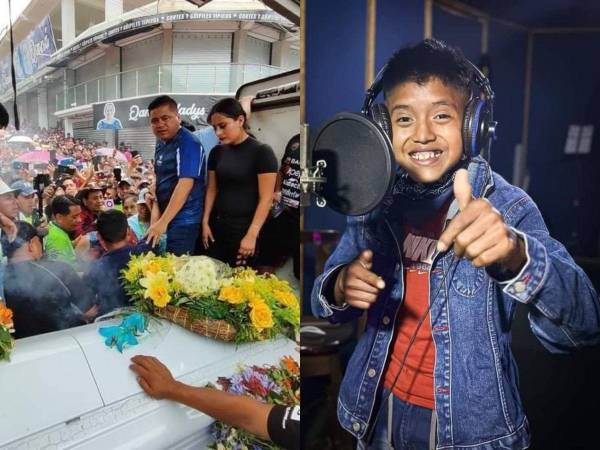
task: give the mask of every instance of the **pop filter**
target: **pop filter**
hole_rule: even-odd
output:
[[[312,146],[312,161],[325,160],[326,166],[323,170],[323,174],[327,181],[321,185],[319,194],[326,200],[327,206],[344,215],[360,215],[368,213],[378,205],[392,185],[396,169],[392,146],[389,138],[375,123],[358,113],[343,112],[336,115],[325,123],[318,132]]]

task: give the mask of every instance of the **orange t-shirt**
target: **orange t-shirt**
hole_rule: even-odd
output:
[[[404,226],[403,248],[404,282],[404,300],[397,317],[392,353],[385,374],[384,386],[393,391],[394,395],[409,403],[431,409],[435,407],[433,382],[434,384],[435,348],[431,332],[431,325],[429,312],[423,322],[411,347],[400,375],[396,378],[404,354],[421,318],[429,306],[429,273],[438,238],[441,233],[447,210],[447,205],[438,211],[433,219],[418,227],[408,225]]]

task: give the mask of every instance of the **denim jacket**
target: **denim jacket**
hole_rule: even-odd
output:
[[[511,325],[517,301],[528,305],[530,326],[534,334],[549,351],[558,353],[600,342],[600,303],[590,281],[561,244],[550,237],[539,210],[528,195],[493,172],[483,158],[477,157],[470,162],[468,169],[474,197],[486,197],[501,214],[506,224],[524,239],[527,257],[526,264],[514,278],[503,282],[496,280],[492,268],[476,268],[466,259],[456,260],[451,249],[443,254],[435,253],[429,274],[430,284],[430,321],[435,350],[434,387],[435,408],[438,422],[437,449],[458,449],[481,450],[526,448],[530,442],[529,429],[518,391],[518,372],[511,350]],[[315,281],[311,297],[314,314],[334,322],[343,322],[362,315],[362,311],[347,305],[335,306],[332,286],[340,269],[351,262],[366,248],[374,253],[372,270],[383,278],[386,286],[369,310],[365,330],[351,358],[341,385],[338,402],[338,417],[342,426],[359,439],[366,437],[377,410],[376,398],[383,385],[383,376],[393,339],[396,320],[404,295],[402,258],[399,239],[382,207],[366,215],[349,218],[346,230],[338,246],[327,262],[324,273]],[[448,220],[457,212],[455,200],[448,211]]]

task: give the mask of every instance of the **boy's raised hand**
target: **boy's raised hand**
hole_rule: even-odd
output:
[[[385,287],[385,283],[382,278],[370,270],[372,265],[373,254],[371,250],[364,250],[357,258],[340,272],[336,280],[335,289],[335,298],[338,303],[345,302],[354,307],[361,309],[368,309],[375,302],[380,291]]]
[[[454,186],[454,194],[459,204],[460,212],[452,220],[439,239],[437,247],[439,251],[445,251],[454,245],[454,252],[458,258],[464,256],[471,261],[475,267],[483,267],[498,263],[506,270],[517,273],[527,261],[523,242],[510,227],[506,225],[500,213],[494,208],[488,200],[482,198],[472,199],[472,190],[468,178],[468,172],[464,169],[459,169],[455,175]]]

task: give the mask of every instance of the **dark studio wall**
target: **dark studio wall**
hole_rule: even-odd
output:
[[[534,41],[529,148],[527,164],[530,176],[529,193],[536,201],[553,236],[566,245],[573,255],[586,256],[598,256],[599,247],[600,213],[599,203],[600,185],[598,174],[600,166],[600,61],[596,56],[600,48],[600,33],[535,34]],[[595,130],[591,153],[587,155],[564,155],[564,148],[568,130],[570,124],[595,124]]]
[[[509,181],[512,181],[514,146],[522,141],[523,111],[527,33],[525,29],[490,21],[488,37],[488,62],[490,70],[490,83],[495,94],[494,109],[494,117],[498,124],[497,140],[492,143],[490,160],[493,169]],[[460,48],[468,59],[480,67],[482,59],[481,47],[482,25],[475,17],[454,14],[435,4],[433,22],[433,36]]]

